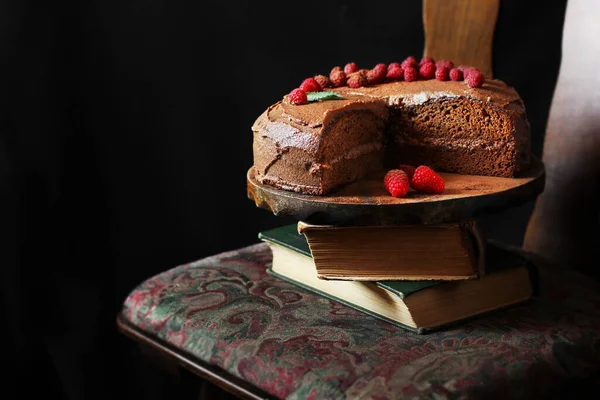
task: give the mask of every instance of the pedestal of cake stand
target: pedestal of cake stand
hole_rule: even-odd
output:
[[[255,178],[254,168],[250,168],[247,174],[247,184],[248,196],[259,207],[270,211],[279,216],[292,216],[298,220],[316,224],[341,225],[370,225],[374,226],[412,224],[430,224],[453,223],[508,209],[533,200],[543,191],[545,174],[542,162],[534,158],[531,168],[515,178],[507,178],[441,173],[445,181],[445,193],[438,195],[409,192],[405,198],[393,198],[386,190],[383,184],[383,172],[373,175],[344,187],[326,196],[311,196],[283,190],[259,183]]]

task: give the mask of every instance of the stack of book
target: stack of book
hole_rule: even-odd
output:
[[[273,260],[267,271],[272,275],[361,311],[418,333],[426,332],[491,311],[521,303],[533,297],[535,286],[535,275],[527,259],[516,253],[485,241],[473,222],[438,225],[409,226],[347,227],[315,225],[299,222],[259,233],[259,238],[269,244],[273,254]]]

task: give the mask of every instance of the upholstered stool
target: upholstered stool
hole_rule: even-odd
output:
[[[584,390],[597,390],[596,380],[600,375],[600,285],[577,272],[540,266],[540,296],[522,305],[488,314],[437,332],[420,335],[406,331],[275,278],[265,272],[265,265],[271,262],[271,253],[266,244],[261,243],[177,267],[147,280],[134,290],[126,300],[117,322],[122,331],[213,382],[242,397],[251,398],[321,399],[474,398],[534,398],[571,397]]]

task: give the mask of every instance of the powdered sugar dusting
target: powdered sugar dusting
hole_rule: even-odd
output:
[[[408,94],[401,96],[391,96],[388,100],[389,105],[419,105],[431,100],[443,98],[455,98],[460,96],[455,93],[444,91],[431,92],[429,91],[423,91],[418,93],[412,94]]]
[[[262,135],[271,139],[281,148],[294,147],[305,149],[308,153],[314,153],[317,151],[318,143],[314,135],[304,132],[289,125],[279,122],[274,122],[261,132]]]

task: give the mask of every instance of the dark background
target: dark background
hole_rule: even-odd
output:
[[[190,387],[143,359],[134,342],[116,332],[115,318],[126,295],[144,279],[177,265],[220,252],[256,243],[258,231],[292,221],[256,208],[246,197],[245,173],[252,164],[252,124],[259,114],[306,78],[351,61],[368,68],[380,62],[401,61],[410,54],[420,57],[424,48],[420,1],[308,1],[295,3],[251,1],[102,0],[46,2],[8,0],[0,4],[0,210],[2,295],[4,359],[9,371],[3,394],[34,393],[50,398],[165,398],[191,395]],[[535,2],[502,0],[496,32],[493,64],[495,76],[514,86],[525,100],[533,133],[534,153],[541,155],[545,125],[559,66],[562,26],[566,1],[544,2],[542,8]],[[532,204],[481,221],[488,236],[520,244]]]

